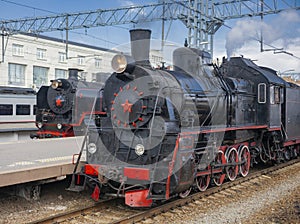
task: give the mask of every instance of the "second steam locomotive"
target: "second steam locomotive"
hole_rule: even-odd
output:
[[[85,178],[85,183],[94,188],[93,198],[97,200],[101,192],[125,197],[126,204],[133,207],[148,207],[160,201],[164,201],[176,196],[186,197],[193,188],[204,192],[210,184],[221,185],[225,179],[232,181],[239,175],[244,176],[248,174],[251,165],[260,161],[267,162],[282,162],[298,156],[300,145],[300,88],[283,80],[270,68],[260,67],[247,58],[239,57],[224,60],[221,67],[212,66],[210,55],[206,52],[187,47],[176,49],[173,54],[173,70],[153,69],[149,62],[150,30],[131,30],[131,48],[132,56],[121,54],[115,56],[112,61],[112,67],[116,70],[107,80],[102,90],[104,98],[99,104],[103,112],[93,119],[93,125],[89,126],[87,142],[87,161],[81,173]]]
[[[78,73],[81,71],[77,69],[69,69],[69,76],[67,79],[61,78],[62,79],[51,80],[51,86],[42,86],[38,92],[37,97],[36,124],[38,129],[37,133],[31,135],[32,138],[68,137],[76,135],[81,135],[85,133],[86,121],[91,114],[91,110],[94,117],[101,112],[99,106],[99,100],[100,94],[99,87],[99,83],[80,81]],[[98,104],[94,103],[98,101]]]

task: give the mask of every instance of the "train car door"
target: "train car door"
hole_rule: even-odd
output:
[[[282,88],[279,86],[273,85],[271,84],[269,89],[270,97],[269,96],[270,100],[269,121],[269,127],[272,128],[280,128],[281,124],[281,104],[283,99],[282,98]]]

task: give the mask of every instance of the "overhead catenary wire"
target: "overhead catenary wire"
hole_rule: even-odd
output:
[[[11,4],[19,6],[41,11],[53,14],[57,14],[57,12],[55,12],[48,10],[40,8],[27,5],[15,2],[11,0],[0,0],[0,1]],[[263,44],[264,44],[272,48],[273,48],[274,54],[283,53],[288,55],[299,60],[300,60],[300,57],[297,56],[292,53],[276,47],[270,44],[263,42]],[[90,37],[99,40],[104,41],[107,43],[113,44],[116,45],[117,43],[112,42],[86,33],[87,34],[81,34],[78,32],[76,32],[72,31],[72,33],[89,36]],[[261,43],[263,41],[256,39],[258,38],[253,37],[252,39]],[[223,24],[223,25],[231,29],[233,28],[229,26],[224,23]],[[125,29],[122,27],[114,25],[116,28],[120,28]],[[181,2],[173,0],[170,2],[175,2],[179,3]],[[214,19],[218,19],[216,18],[211,18]],[[184,5],[184,7],[188,7],[186,6]],[[126,29],[128,29],[128,28],[124,28]],[[70,29],[69,32],[71,32]],[[257,6],[259,6],[258,4]]]

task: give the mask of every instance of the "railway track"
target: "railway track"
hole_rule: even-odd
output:
[[[226,194],[234,193],[233,189],[240,188],[240,190],[247,187],[246,183],[256,181],[256,179],[261,179],[268,178],[266,175],[299,162],[300,159],[296,159],[288,162],[250,173],[248,176],[239,178],[232,182],[227,182],[219,187],[212,187],[203,192],[198,192],[191,195],[186,198],[174,200],[153,208],[141,210],[131,208],[125,205],[123,199],[111,199],[103,201],[92,206],[81,208],[56,215],[45,219],[37,220],[31,223],[63,223],[61,224],[70,223],[115,223],[113,224],[122,223],[135,223],[171,210],[194,202],[197,203],[202,203],[198,200],[208,200],[207,197],[213,197],[221,193]]]

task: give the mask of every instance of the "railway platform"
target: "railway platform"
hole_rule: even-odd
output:
[[[30,138],[30,134],[33,133],[34,133],[38,130],[36,126],[35,127],[35,122],[19,122],[21,123],[16,122],[14,123],[0,123],[0,142],[8,142],[24,140],[29,140]]]
[[[14,142],[0,142],[0,187],[4,187],[14,185],[26,184],[26,186],[39,186],[41,184],[65,178],[67,175],[72,174],[75,167],[76,166],[72,163],[78,159],[74,155],[79,153],[83,141],[83,137],[73,137],[69,138],[65,138],[30,140]],[[20,195],[26,198],[29,195]],[[84,161],[84,155],[82,159]],[[32,185],[28,184],[32,182]]]

